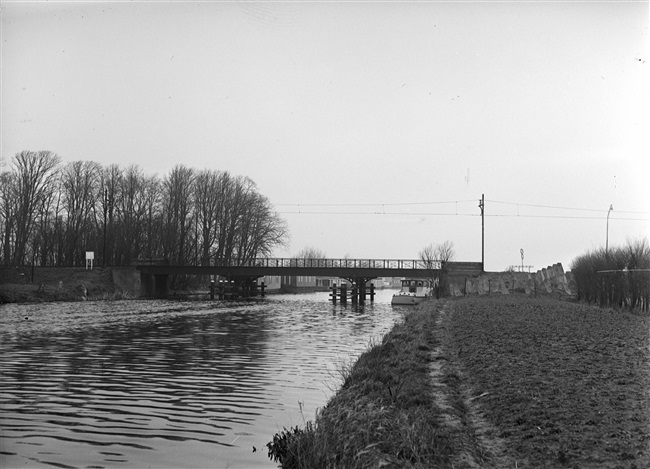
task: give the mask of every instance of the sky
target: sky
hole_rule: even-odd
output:
[[[605,245],[620,246],[650,234],[650,103],[648,62],[648,2],[174,2],[1,2],[1,146],[3,169],[9,169],[12,157],[22,150],[51,150],[66,162],[91,160],[103,164],[140,165],[146,174],[165,177],[175,165],[221,170],[251,178],[289,226],[290,243],[273,254],[288,258],[309,245],[332,258],[414,259],[426,245],[452,241],[457,261],[481,261],[483,221],[485,270],[496,271],[523,264],[536,270],[561,261],[566,271],[575,257]],[[478,202],[484,196],[484,219]]]

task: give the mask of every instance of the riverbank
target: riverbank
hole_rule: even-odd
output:
[[[93,269],[78,268],[34,267],[21,267],[1,266],[0,271],[0,303],[36,303],[58,301],[80,301],[94,299],[121,299],[130,298],[135,295],[116,287],[113,278],[113,269],[97,267]]]
[[[641,468],[650,466],[650,317],[545,298],[506,295],[474,297],[423,303],[379,342],[373,345],[345,374],[342,387],[312,423],[277,434],[268,450],[286,468],[348,467],[353,468],[388,467],[496,468],[511,467]]]

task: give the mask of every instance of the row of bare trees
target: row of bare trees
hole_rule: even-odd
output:
[[[274,210],[268,199],[259,193],[254,182],[246,177],[234,176],[225,171],[195,169],[178,164],[162,179],[155,175],[146,175],[137,164],[124,168],[114,165],[105,166],[89,161],[77,161],[62,165],[60,158],[51,151],[22,151],[12,158],[10,170],[0,173],[0,245],[3,265],[84,266],[86,250],[95,252],[95,264],[109,266],[128,265],[137,259],[164,258],[175,264],[205,264],[216,261],[231,263],[269,255],[273,249],[286,243],[288,232],[286,223]]]
[[[631,241],[624,247],[616,247],[606,250],[601,248],[584,254],[574,259],[571,265],[571,269],[576,281],[578,299],[604,306],[637,309],[648,311],[650,304],[650,247],[647,237],[639,240]]]

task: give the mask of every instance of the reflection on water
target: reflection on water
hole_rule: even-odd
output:
[[[1,306],[0,361],[0,467],[155,467],[241,467],[275,467],[268,459],[265,445],[278,430],[312,419],[318,407],[323,406],[339,384],[338,370],[366,349],[371,340],[381,337],[405,311],[388,305],[392,291],[381,291],[373,306],[330,305],[326,293],[273,296],[262,302],[231,304],[211,302],[181,303],[164,301],[96,302]]]

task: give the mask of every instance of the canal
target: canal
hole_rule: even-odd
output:
[[[327,292],[301,295],[273,295],[262,301],[231,304],[211,302],[133,301],[0,305],[0,467],[159,468],[276,468],[268,458],[266,445],[277,431],[311,420],[341,384],[340,372],[403,317],[409,307],[390,307],[391,290],[379,291],[375,303],[362,306],[330,304]]]

